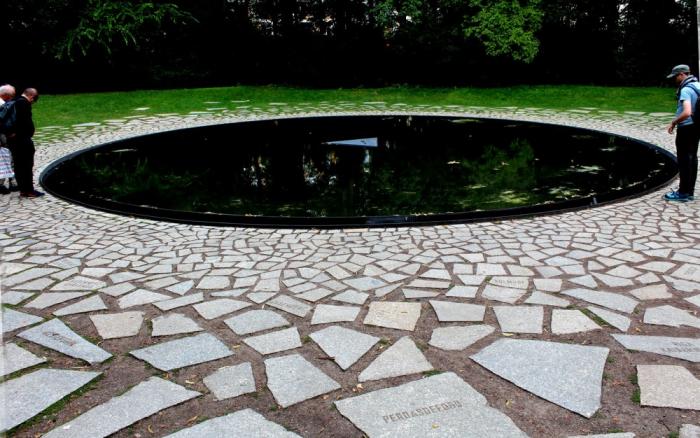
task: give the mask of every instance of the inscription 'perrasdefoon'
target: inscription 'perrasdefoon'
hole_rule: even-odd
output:
[[[416,417],[434,414],[434,413],[441,412],[463,407],[462,403],[458,400],[423,407],[410,411],[399,412],[383,416],[384,423],[391,423]]]

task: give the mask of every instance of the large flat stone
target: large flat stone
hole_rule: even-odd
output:
[[[230,318],[224,321],[227,326],[237,335],[245,335],[265,330],[286,326],[290,324],[284,317],[272,311],[266,310],[252,310]]]
[[[141,289],[135,291],[123,296],[118,300],[118,304],[121,309],[153,303],[159,301],[169,300],[172,297],[166,295]]]
[[[237,437],[294,438],[300,438],[299,435],[293,433],[286,430],[281,426],[264,418],[264,417],[251,409],[245,409],[220,417],[210,419],[191,427],[179,431],[166,437],[167,438],[212,438]]]
[[[298,354],[294,354],[286,356],[276,357],[265,360],[265,366],[268,386],[278,404],[283,407],[287,407],[315,397],[342,388],[339,384]]]
[[[464,303],[459,303],[447,301],[430,300],[430,303],[434,310],[440,322],[478,322],[483,321],[485,313],[486,307],[483,305]]]
[[[290,328],[281,330],[270,333],[246,338],[243,342],[261,354],[265,355],[297,348],[302,346],[298,331],[296,327],[292,327]]]
[[[218,299],[197,304],[192,307],[204,318],[208,320],[217,318],[224,315],[235,312],[250,306],[252,304],[245,302],[226,298]]]
[[[0,410],[0,433],[13,428],[32,418],[50,406],[88,383],[102,373],[95,372],[49,369],[41,369],[0,384],[0,398],[3,402],[3,406]]]
[[[418,348],[410,337],[406,336],[400,339],[381,354],[360,373],[358,380],[361,382],[401,376],[429,371],[433,369],[433,367]]]
[[[26,330],[18,334],[19,337],[72,357],[84,360],[89,363],[100,363],[113,356],[104,350],[82,338],[57,318],[55,318],[39,325]]]
[[[316,342],[323,351],[336,362],[341,369],[346,370],[351,366],[373,347],[380,339],[376,337],[349,329],[337,326],[332,326],[313,333],[309,336]]]
[[[414,381],[395,387],[383,389],[335,402],[338,411],[369,437],[392,437],[413,438],[438,437],[481,438],[488,437],[511,438],[522,438],[527,437],[506,415],[488,406],[485,398],[455,374],[450,372]]]
[[[18,329],[38,323],[44,320],[44,319],[38,316],[16,311],[9,308],[2,308],[2,333],[3,335]]]
[[[305,317],[312,308],[312,307],[305,303],[285,295],[280,295],[268,301],[266,304],[270,306],[291,314],[300,317]]]
[[[534,304],[551,306],[558,307],[566,307],[572,304],[568,300],[541,292],[535,291],[524,301],[524,304]]]
[[[322,304],[316,305],[316,307],[311,320],[311,325],[339,322],[351,322],[355,320],[360,311],[361,307],[349,306],[341,306]]]
[[[421,303],[416,303],[375,301],[370,303],[369,310],[364,320],[364,324],[396,329],[413,331],[421,313]]]
[[[204,333],[199,335],[173,340],[129,352],[130,354],[138,358],[147,362],[154,367],[164,371],[168,371],[210,361],[219,359],[233,355],[226,345],[209,333]]]
[[[217,401],[236,397],[240,395],[251,393],[256,391],[255,382],[250,362],[246,362],[239,365],[223,367],[203,379],[203,382],[214,395]]]
[[[700,319],[681,309],[668,305],[652,308],[648,308],[645,312],[643,320],[644,324],[663,325],[673,327],[687,326],[696,328],[700,328]]]
[[[65,424],[54,429],[43,437],[50,438],[102,438],[113,434],[140,420],[148,417],[162,410],[199,396],[199,392],[189,390],[181,386],[158,377],[153,377],[140,383],[125,393],[91,409]]]
[[[524,289],[517,289],[488,284],[484,289],[481,296],[485,299],[513,304],[519,300],[526,292]]]
[[[632,350],[649,352],[682,359],[694,362],[700,362],[700,339],[694,338],[669,337],[655,336],[643,336],[631,335],[613,334],[612,336],[627,349]]]
[[[46,359],[37,356],[13,343],[8,343],[0,346],[0,378],[18,371],[46,362]]]
[[[471,357],[476,362],[497,375],[542,398],[588,418],[592,416],[600,407],[602,376],[608,352],[608,348],[575,345],[533,340],[500,339]]]
[[[612,326],[616,328],[621,331],[626,332],[629,328],[631,324],[631,319],[623,315],[621,315],[611,311],[593,306],[588,306],[587,309],[588,310]]]
[[[192,294],[172,299],[160,301],[153,303],[157,308],[163,311],[166,311],[185,306],[198,303],[203,301],[204,297],[202,292]]]
[[[640,389],[640,401],[642,406],[667,407],[681,409],[700,410],[700,381],[684,367],[672,365],[637,365],[638,382]]]
[[[77,276],[62,282],[55,285],[51,290],[56,291],[95,291],[105,287],[106,283],[103,281],[81,276]]]
[[[462,326],[438,327],[433,330],[429,345],[445,350],[463,350],[483,338],[493,333],[495,329],[491,326],[487,325],[475,325],[471,326]]]
[[[43,293],[39,295],[31,301],[24,305],[25,308],[44,309],[54,306],[58,304],[88,295],[91,292],[61,292],[59,293]]]
[[[502,332],[507,333],[531,333],[538,334],[542,333],[542,329],[544,316],[544,311],[542,306],[494,306],[493,309]]]
[[[553,309],[552,314],[551,329],[553,334],[569,334],[582,332],[599,329],[601,327],[598,325],[579,310],[571,309]]]
[[[620,311],[626,313],[632,313],[639,302],[625,295],[608,292],[597,291],[585,289],[571,289],[561,293],[569,296],[614,310]]]
[[[99,295],[94,295],[85,299],[57,310],[52,313],[56,316],[63,316],[102,310],[106,310],[107,307],[102,299]]]
[[[143,312],[139,311],[130,311],[114,314],[107,314],[91,315],[90,318],[99,334],[104,339],[109,339],[125,337],[136,336],[140,330],[143,320]]]
[[[158,316],[151,321],[152,325],[152,331],[151,336],[155,337],[198,332],[203,330],[196,322],[184,315],[175,313]]]

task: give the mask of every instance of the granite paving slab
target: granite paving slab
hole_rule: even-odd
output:
[[[58,304],[88,295],[91,292],[63,292],[59,293],[42,293],[32,300],[23,306],[24,308],[43,309],[54,306]]]
[[[489,283],[494,285],[508,288],[519,289],[527,289],[529,286],[529,280],[527,277],[507,276],[493,276],[489,281]]]
[[[478,322],[483,321],[486,309],[487,306],[467,303],[459,303],[447,301],[430,300],[430,303],[436,314],[439,321],[442,322]]]
[[[251,306],[251,303],[226,298],[222,298],[195,304],[193,307],[204,319],[209,320],[217,318],[227,314],[232,313]]]
[[[179,431],[166,437],[167,438],[210,438],[233,437],[296,438],[301,438],[300,436],[288,431],[281,426],[267,419],[251,409],[243,409],[227,415],[210,419],[191,427]]]
[[[572,304],[568,300],[541,292],[535,290],[524,302],[524,304],[531,304],[551,306],[558,307],[566,307]]]
[[[376,343],[380,341],[380,338],[338,326],[331,326],[313,333],[309,337],[331,358],[336,362],[341,369],[346,370],[356,362],[372,348]]]
[[[534,278],[533,281],[535,289],[540,291],[547,292],[553,292],[555,293],[561,291],[562,285],[562,279],[544,278]]]
[[[100,363],[112,357],[111,354],[81,337],[73,331],[61,321],[57,317],[41,324],[21,332],[17,336],[42,346],[62,353],[69,356],[83,360],[89,363]]]
[[[198,332],[204,330],[194,321],[183,314],[173,313],[159,316],[155,318],[151,321],[152,325],[152,331],[151,336],[155,337]]]
[[[455,286],[448,290],[445,296],[449,297],[468,298],[475,298],[479,287],[473,286]]]
[[[153,303],[157,308],[163,311],[168,311],[177,308],[201,302],[204,300],[204,296],[202,292],[199,292],[177,298],[160,301]]]
[[[303,300],[311,302],[316,302],[334,293],[334,291],[326,289],[320,288],[314,288],[312,290],[298,294],[296,297]]]
[[[272,311],[266,310],[252,310],[230,318],[224,321],[227,326],[237,335],[245,335],[261,331],[290,325],[289,321],[280,315]]]
[[[601,327],[580,311],[575,309],[553,309],[552,314],[551,329],[553,334],[568,334],[600,329]]]
[[[54,291],[95,291],[105,287],[106,283],[103,281],[81,276],[77,276],[57,284],[50,289]]]
[[[380,288],[387,285],[384,281],[374,278],[370,277],[360,277],[356,278],[348,279],[343,280],[344,283],[356,290],[365,292],[376,289]]]
[[[700,438],[700,426],[689,424],[684,424],[680,427],[678,438]]]
[[[229,348],[214,336],[208,333],[205,333],[197,335],[178,339],[131,351],[130,354],[137,358],[147,362],[154,367],[163,371],[168,371],[215,360],[233,355]]]
[[[263,302],[267,301],[273,297],[278,293],[274,292],[251,292],[246,295],[246,298],[258,304],[265,303]]]
[[[420,290],[404,288],[402,289],[402,293],[406,299],[432,298],[441,294],[439,292],[435,292]]]
[[[266,355],[297,348],[302,346],[300,337],[296,327],[292,327],[290,328],[281,330],[261,335],[246,338],[242,341],[260,354]]]
[[[600,308],[593,306],[588,306],[587,309],[588,310],[597,316],[602,319],[607,323],[621,331],[626,332],[629,328],[631,324],[631,320],[627,317],[605,309]]]
[[[640,401],[642,406],[667,407],[681,409],[700,410],[700,380],[684,367],[673,365],[637,365],[638,384],[640,389]]]
[[[41,369],[0,384],[0,398],[3,402],[3,407],[0,411],[0,433],[11,429],[32,418],[53,404],[87,384],[102,373],[96,372],[50,369]]]
[[[495,331],[494,327],[487,325],[473,325],[471,326],[461,326],[439,327],[435,328],[432,333],[429,345],[445,350],[463,350],[478,341],[489,335]]]
[[[396,386],[341,400],[334,403],[338,411],[369,437],[400,437],[405,438],[444,437],[477,438],[489,437],[510,438],[527,436],[505,415],[496,409],[489,407],[485,398],[455,374],[448,372]]]
[[[514,304],[527,292],[523,289],[517,289],[487,284],[482,293],[482,297],[489,300],[502,302],[510,304]]]
[[[369,296],[369,294],[352,290],[348,290],[332,297],[332,299],[337,301],[344,302],[349,304],[353,304],[362,305],[366,301]]]
[[[12,309],[4,307],[2,309],[2,335],[4,335],[15,330],[38,323],[44,320],[44,319],[38,316],[16,311]]]
[[[162,410],[199,396],[199,392],[193,391],[171,382],[158,377],[152,377],[147,380],[138,384],[125,393],[91,409],[72,420],[50,431],[44,438],[102,438],[113,434],[140,420],[151,416]]]
[[[3,287],[6,288],[12,287],[35,279],[45,277],[60,270],[59,269],[53,268],[37,268],[35,267],[9,276],[5,276],[2,281]]]
[[[396,377],[429,371],[433,369],[433,367],[423,354],[417,347],[412,339],[408,336],[404,336],[397,341],[382,353],[362,371],[358,377],[359,382]]]
[[[31,292],[7,291],[2,292],[1,302],[5,304],[13,305],[17,305],[31,297],[36,293]]]
[[[602,377],[608,353],[608,348],[558,343],[534,340],[500,339],[471,357],[475,361],[493,373],[542,398],[589,419],[600,408]]]
[[[139,333],[143,320],[144,313],[140,311],[130,311],[114,314],[105,314],[91,315],[90,318],[98,333],[104,339],[110,339],[135,336]]]
[[[421,313],[421,303],[416,303],[375,301],[370,303],[368,312],[364,320],[363,324],[403,330],[413,331]]]
[[[594,304],[626,313],[631,313],[636,308],[638,301],[624,295],[608,292],[597,291],[585,289],[570,289],[563,292],[563,294]]]
[[[194,286],[194,280],[189,280],[181,282],[171,285],[165,289],[170,292],[181,296],[185,294],[191,290]]]
[[[284,408],[341,388],[337,382],[329,377],[299,354],[294,354],[286,356],[276,357],[265,360],[265,367],[267,378],[267,385],[277,403]]]
[[[662,299],[673,298],[673,295],[669,292],[667,284],[659,284],[647,286],[630,291],[630,294],[634,296],[640,300],[647,300]]]
[[[18,371],[46,362],[45,358],[39,357],[19,346],[13,343],[7,343],[0,346],[0,377],[6,376]]]
[[[283,311],[302,318],[305,317],[312,308],[311,306],[305,303],[285,295],[280,295],[266,302],[267,306],[268,305]]]
[[[657,307],[649,308],[645,311],[643,320],[644,324],[662,325],[673,327],[687,326],[696,328],[700,328],[700,319],[694,316],[688,312],[678,308],[668,305]]]
[[[612,334],[613,338],[629,350],[644,351],[682,359],[693,362],[700,362],[700,339],[694,338],[651,336]]]
[[[316,305],[316,307],[312,316],[311,325],[339,322],[351,322],[355,320],[361,309],[360,307],[350,306],[342,306],[323,304]]]
[[[252,367],[249,361],[238,365],[222,367],[213,373],[204,378],[203,382],[214,395],[216,400],[223,400],[254,392],[256,391],[255,380],[253,374]]]
[[[99,292],[107,294],[107,295],[115,297],[120,296],[132,291],[137,288],[133,284],[127,282],[121,283],[106,287],[99,290]]]
[[[168,300],[172,298],[167,295],[149,291],[143,289],[142,288],[123,296],[118,300],[118,304],[121,309],[125,309],[131,307],[153,303],[159,301]]]
[[[544,317],[544,310],[542,306],[494,306],[493,309],[502,332],[507,333],[531,333],[538,334],[542,333]]]
[[[107,306],[99,295],[94,295],[85,299],[70,305],[61,308],[53,312],[53,315],[58,316],[63,316],[102,310],[106,310]]]
[[[694,295],[694,296],[686,298],[685,299],[685,300],[698,307],[700,307],[700,295]]]

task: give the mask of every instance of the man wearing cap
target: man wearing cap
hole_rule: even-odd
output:
[[[678,101],[675,117],[666,130],[671,135],[677,126],[675,145],[676,144],[680,183],[679,188],[664,195],[665,199],[669,201],[686,202],[694,199],[694,191],[698,168],[698,160],[697,155],[700,138],[700,129],[695,126],[691,117],[700,93],[700,84],[696,78],[690,74],[690,69],[688,65],[681,64],[674,67],[667,77],[674,80],[678,87],[676,96]]]

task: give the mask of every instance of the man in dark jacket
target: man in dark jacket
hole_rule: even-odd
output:
[[[8,144],[13,156],[16,177],[20,193],[20,197],[33,198],[44,195],[44,193],[35,190],[33,184],[33,172],[35,148],[32,138],[35,132],[35,128],[32,117],[32,105],[38,101],[39,95],[36,89],[32,88],[27,88],[20,97],[15,100],[16,120],[13,131],[8,138]]]

